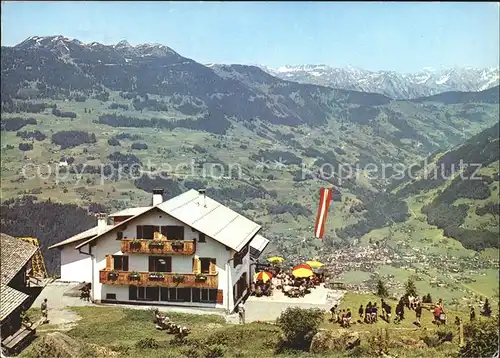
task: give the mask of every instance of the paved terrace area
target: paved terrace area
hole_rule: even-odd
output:
[[[245,305],[246,309],[246,322],[259,321],[273,321],[279,317],[282,311],[290,307],[311,308],[320,308],[328,311],[331,307],[339,301],[344,292],[327,289],[321,284],[303,297],[293,298],[286,296],[280,291],[274,290],[273,295],[269,297],[265,296],[261,297],[252,296],[248,298]]]
[[[286,296],[280,291],[275,290],[272,297],[249,297],[245,304],[246,310],[246,323],[257,321],[274,321],[286,308],[297,306],[303,308],[318,308],[328,310],[342,297],[343,292],[330,290],[321,285],[302,298],[290,298]],[[48,316],[51,325],[57,325],[63,329],[65,328],[70,329],[79,318],[69,307],[82,306],[98,306],[93,304],[79,299],[79,293],[78,289],[82,284],[55,281],[46,286],[34,302],[32,307],[39,308],[44,298],[48,298]],[[192,314],[215,314],[226,318],[227,323],[238,323],[238,314],[227,315],[223,310],[182,307],[143,305],[118,305],[121,307],[133,309],[149,309],[156,307],[163,312],[172,312]],[[113,304],[101,304],[100,306],[118,306]]]

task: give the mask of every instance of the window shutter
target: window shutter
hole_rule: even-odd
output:
[[[114,263],[113,256],[111,255],[106,255],[106,270],[113,270]]]
[[[201,263],[199,259],[200,258],[193,258],[192,263],[193,261],[192,268],[192,272],[196,274],[202,273],[201,272]]]
[[[211,274],[215,274],[216,272],[216,261],[215,259],[211,259],[210,261],[210,265],[209,272]]]

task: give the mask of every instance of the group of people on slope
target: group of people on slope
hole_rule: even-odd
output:
[[[396,306],[394,323],[398,323],[404,320],[405,306],[411,310],[415,310],[416,319],[415,324],[420,327],[422,315],[422,305],[418,299],[404,296],[401,298]],[[378,321],[379,313],[379,308],[376,302],[372,304],[371,300],[366,306],[360,305],[358,310],[359,318],[358,323],[364,323],[371,324]],[[337,323],[344,327],[350,327],[352,316],[350,309],[346,309],[340,310],[336,304],[330,310],[332,316],[330,322]],[[446,324],[446,315],[442,299],[440,299],[434,306],[433,315],[435,324]],[[390,304],[383,299],[381,299],[381,304],[380,317],[390,324],[392,315],[392,308]]]

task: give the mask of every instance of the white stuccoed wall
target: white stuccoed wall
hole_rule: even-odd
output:
[[[92,278],[92,263],[90,255],[81,254],[75,247],[79,242],[76,243],[68,244],[61,249],[61,281],[78,282],[91,282]],[[88,244],[81,248],[83,252],[88,252]]]
[[[115,293],[117,301],[128,301],[129,293],[128,286],[110,285],[104,285],[99,282],[99,271],[106,268],[106,255],[122,255],[121,248],[121,241],[116,239],[116,231],[113,231],[96,240],[95,245],[92,249],[95,261],[94,272],[94,300],[104,300],[107,293]],[[231,283],[229,292],[227,292],[227,275],[225,270],[226,264],[231,256],[231,250],[227,250],[223,245],[213,239],[206,237],[206,243],[196,243],[196,256],[201,257],[216,258],[216,269],[218,273],[218,289],[224,292],[224,301],[222,305],[219,304],[215,307],[222,308],[227,308],[228,300],[232,305],[232,288],[234,283]],[[193,232],[190,227],[162,212],[154,211],[125,224],[127,229],[123,229],[123,238],[136,238],[136,225],[153,225],[162,226],[173,225],[184,226],[185,240],[197,239],[198,233]],[[183,255],[172,255],[172,272],[179,273],[192,273],[192,262],[193,256]],[[129,254],[129,270],[143,272],[148,270],[148,254]],[[245,265],[245,263],[236,268],[237,272],[232,272],[231,279],[238,279],[241,275],[242,269]],[[189,303],[189,305],[197,307],[214,307],[214,305],[198,303]],[[169,306],[177,304],[169,302]],[[246,257],[247,262],[246,267],[248,267],[248,257]]]

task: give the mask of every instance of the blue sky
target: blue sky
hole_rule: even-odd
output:
[[[182,55],[203,63],[227,63],[262,64],[272,67],[288,64],[325,64],[337,67],[351,66],[372,70],[392,70],[402,72],[418,71],[425,67],[481,66],[499,66],[499,3],[435,3],[303,2],[137,2],[2,2],[1,25],[2,45],[12,46],[30,36],[63,35],[86,42],[95,41],[110,44],[126,39],[133,45],[146,42],[166,44]]]

